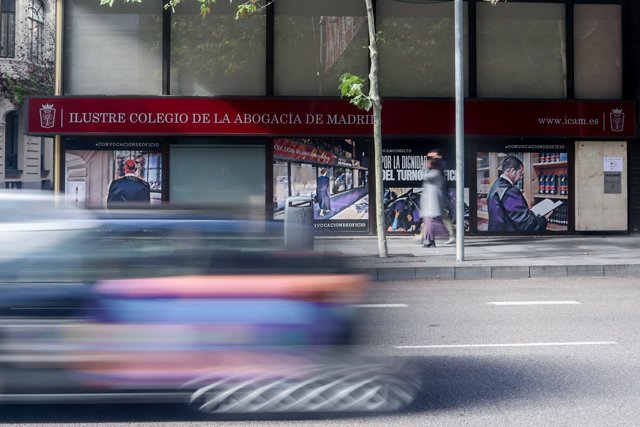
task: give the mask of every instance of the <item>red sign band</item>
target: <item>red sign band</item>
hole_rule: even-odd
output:
[[[27,133],[45,135],[105,134],[114,135],[222,135],[307,136],[372,136],[373,114],[358,109],[343,99],[321,100],[277,99],[266,98],[244,99],[154,97],[48,97],[28,99],[26,106],[27,118]],[[613,101],[593,102],[538,100],[514,101],[470,100],[465,103],[465,134],[471,136],[566,137],[602,137],[615,138],[636,136],[636,109],[634,101]],[[453,100],[416,100],[384,99],[382,105],[382,131],[385,136],[418,136],[453,135],[455,128],[455,105]]]

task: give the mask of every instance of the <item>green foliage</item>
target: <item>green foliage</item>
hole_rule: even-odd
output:
[[[254,1],[249,1],[249,2],[238,5],[238,7],[235,18],[238,19],[248,16],[256,12],[257,10],[256,2]]]
[[[360,109],[368,111],[372,108],[372,102],[369,96],[366,95],[364,91],[365,85],[365,81],[358,76],[348,73],[343,73],[340,77],[339,89],[342,97],[346,97],[350,98],[350,103],[357,106]]]
[[[254,13],[258,10],[258,6],[259,0],[249,0],[238,5],[236,15],[236,19],[248,16]],[[197,0],[200,5],[200,12],[203,17],[208,15],[212,12],[212,7],[218,0]],[[185,0],[166,0],[165,9],[171,9],[175,12],[175,7]],[[113,6],[115,0],[100,0],[100,5],[104,5]],[[141,3],[143,0],[121,0],[125,3]],[[230,0],[231,4],[235,0]]]
[[[211,13],[211,6],[216,3],[216,0],[197,0],[200,4],[200,14],[204,17]],[[170,7],[171,7],[173,11],[175,7],[175,5],[179,4],[181,0],[170,0],[165,6],[165,8]]]
[[[27,69],[12,73],[0,73],[0,93],[15,106],[19,107],[23,105],[26,98],[30,96],[49,96],[54,94],[54,73],[52,63],[49,66],[45,65],[30,65]]]
[[[211,13],[211,6],[216,3],[217,0],[197,0],[200,5],[200,10],[203,17]],[[166,0],[165,9],[170,9],[175,12],[175,7],[184,1],[182,0]],[[100,5],[107,5],[112,7],[115,1],[116,0],[100,0]],[[126,3],[142,3],[142,0],[120,0]]]

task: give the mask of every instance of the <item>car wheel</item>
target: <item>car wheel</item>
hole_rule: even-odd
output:
[[[399,410],[409,405],[414,400],[419,387],[408,378],[384,365],[375,365],[355,366],[341,365],[339,366],[318,366],[308,367],[303,370],[295,368],[284,368],[279,372],[248,377],[244,375],[240,376],[200,378],[191,382],[189,386],[197,386],[191,397],[191,404],[200,412],[213,414],[228,413],[270,413],[347,412],[382,412]]]

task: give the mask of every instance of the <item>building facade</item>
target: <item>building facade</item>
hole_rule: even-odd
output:
[[[0,5],[0,77],[2,88],[2,94],[0,100],[0,143],[2,167],[0,167],[0,188],[51,189],[53,184],[53,138],[44,136],[30,136],[25,133],[26,127],[22,105],[25,95],[30,94],[46,95],[48,91],[53,94],[53,68],[55,41],[55,2],[46,0],[1,0]]]
[[[162,0],[106,6],[84,0],[59,0],[59,96],[31,98],[28,105],[29,134],[57,138],[56,184],[69,200],[94,208],[105,208],[111,182],[124,174],[123,167],[130,159],[136,164],[136,174],[151,185],[150,203],[206,203],[251,205],[280,220],[290,196],[313,197],[321,191],[328,191],[328,205],[313,204],[317,233],[374,233],[374,169],[383,168],[386,226],[389,233],[412,233],[420,227],[420,190],[425,154],[436,147],[445,153],[445,175],[451,188],[455,187],[454,94],[454,1],[375,0],[375,17],[379,35],[379,78],[383,107],[383,162],[373,164],[372,115],[352,106],[338,94],[338,76],[346,72],[366,77],[369,69],[366,10],[363,0],[275,0],[250,17],[235,19],[235,6],[220,1],[207,18],[200,17],[197,2],[186,2],[173,12],[162,9]],[[637,147],[638,37],[632,23],[640,8],[628,0],[511,1],[494,5],[481,1],[465,1],[465,190],[469,234],[488,234],[487,191],[499,174],[501,159],[514,154],[525,166],[524,178],[518,183],[531,208],[543,201],[556,206],[543,233],[628,232],[640,229],[640,178]]]

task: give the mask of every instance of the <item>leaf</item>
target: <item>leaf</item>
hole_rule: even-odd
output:
[[[206,17],[207,15],[211,13],[211,8],[203,3],[200,8],[200,13],[202,17]]]
[[[363,79],[356,75],[349,73],[345,73],[340,76],[340,83],[339,87],[342,97],[346,96],[351,97],[358,95],[363,93],[364,82]]]
[[[371,109],[372,105],[371,99],[364,93],[365,81],[358,76],[350,73],[345,73],[340,76],[339,89],[342,97],[346,97],[350,98],[350,103],[357,106],[360,109],[367,111]]]
[[[243,3],[245,4],[238,5],[238,8],[235,17],[235,19],[240,19],[244,17],[248,16],[256,12],[257,10],[257,6],[253,3]]]

